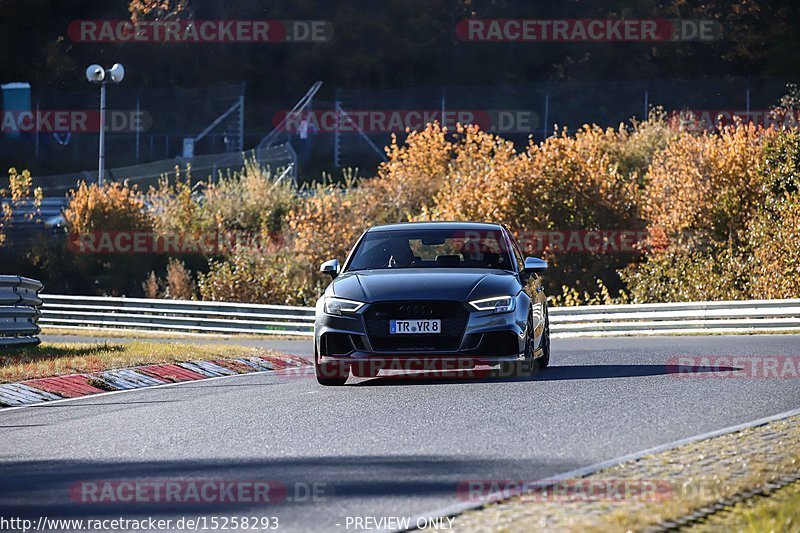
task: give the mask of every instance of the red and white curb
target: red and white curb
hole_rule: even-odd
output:
[[[308,365],[308,361],[301,357],[290,355],[270,356],[175,363],[155,364],[131,368],[104,371],[87,374],[76,374],[34,379],[16,383],[0,384],[0,407],[17,407],[114,391],[137,389],[174,383],[299,367]]]

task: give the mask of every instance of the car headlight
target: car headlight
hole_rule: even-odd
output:
[[[340,316],[344,313],[354,313],[365,304],[361,302],[334,297],[326,297],[324,306],[326,314]]]
[[[482,311],[492,311],[495,313],[501,313],[513,311],[515,306],[515,299],[511,296],[501,296],[497,297],[494,297],[471,301],[468,303],[477,310]]]

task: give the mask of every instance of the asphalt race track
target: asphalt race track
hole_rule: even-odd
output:
[[[319,387],[311,374],[262,373],[120,393],[0,412],[0,516],[144,517],[171,518],[206,516],[278,516],[281,531],[347,531],[347,517],[421,516],[459,501],[458,483],[478,479],[535,480],[662,444],[800,407],[800,381],[796,378],[753,378],[709,369],[689,378],[667,365],[670,357],[686,355],[765,356],[800,355],[800,336],[701,336],[681,337],[553,339],[552,367],[528,380],[495,378],[468,380],[454,376],[414,380],[395,377],[351,380],[342,388]],[[274,481],[288,490],[281,501],[254,505],[245,503],[75,503],[76,482],[150,480]],[[308,356],[312,350],[309,341],[247,341]]]

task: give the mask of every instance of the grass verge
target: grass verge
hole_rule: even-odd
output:
[[[592,498],[558,499],[558,492],[551,492],[550,497],[521,495],[462,514],[454,521],[460,531],[522,531],[545,530],[587,532],[645,531],[656,525],[679,520],[699,510],[720,504],[723,508],[711,517],[739,505],[722,503],[745,491],[763,486],[783,476],[796,473],[800,467],[800,415],[779,421],[692,443],[602,470],[578,480],[570,480],[579,487],[584,483],[597,483],[601,486],[622,481],[634,483],[655,482],[667,489],[662,497],[650,499],[633,497],[620,499]],[[717,529],[713,531],[737,531],[739,527]],[[798,531],[800,523],[794,522],[792,531]],[[757,529],[753,531],[769,531],[774,528]],[[775,531],[787,530],[776,526]]]
[[[81,373],[87,373],[152,364],[246,357],[260,357],[272,355],[284,355],[279,352],[269,349],[222,344],[199,344],[134,341],[123,343],[104,342],[90,343],[57,343],[45,342],[37,346],[20,347],[4,351],[0,358],[0,383],[7,383],[52,376]]]
[[[702,522],[685,530],[693,533],[697,533],[737,531],[757,533],[770,531],[775,532],[795,532],[800,531],[800,480],[780,489],[768,496],[754,498],[738,504],[720,513],[714,515]]]

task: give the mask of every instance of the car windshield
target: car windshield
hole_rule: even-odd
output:
[[[510,256],[501,231],[496,230],[428,229],[389,230],[373,231],[366,234],[354,252],[347,271],[359,270],[409,268],[479,268],[512,270]]]

